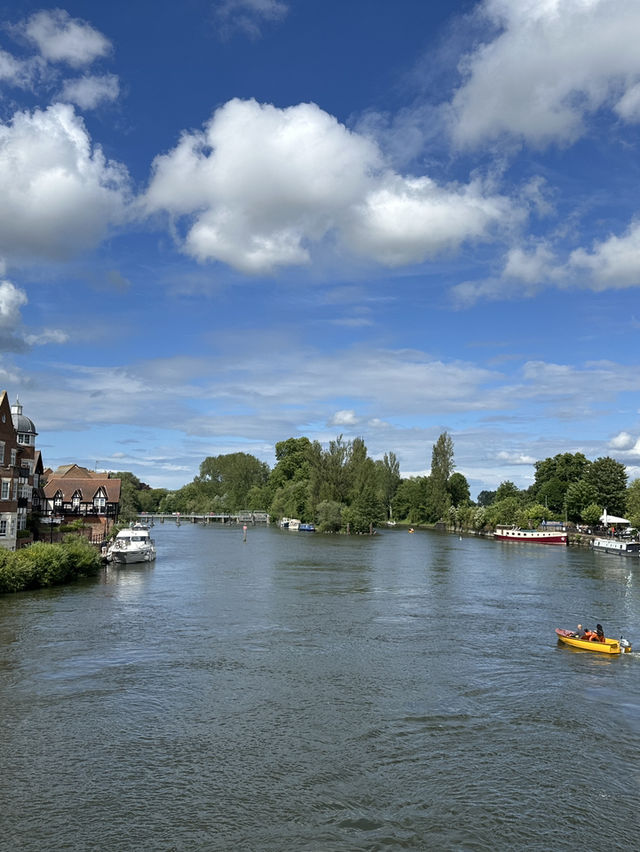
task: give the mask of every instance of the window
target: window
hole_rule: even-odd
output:
[[[17,455],[17,451],[15,448],[10,450],[10,464],[13,466],[17,465],[16,464]]]
[[[32,437],[28,434],[20,433],[18,435],[18,443],[27,445],[30,444],[30,437]]]
[[[62,506],[63,498],[62,491],[58,490],[55,495],[54,498],[54,505],[57,509],[61,507]]]
[[[81,499],[81,493],[80,491],[76,491],[73,495],[72,500],[72,505],[74,509],[78,509],[80,507]]]
[[[106,500],[104,491],[102,489],[97,492],[94,498],[93,502],[95,510],[99,513],[104,513],[106,506]]]
[[[5,455],[5,442],[1,441],[0,442],[0,464],[4,465]]]
[[[6,519],[0,519],[0,536],[5,537],[7,534],[7,523]]]
[[[0,499],[5,500],[10,499],[10,485],[11,481],[7,479],[3,479],[1,484]]]

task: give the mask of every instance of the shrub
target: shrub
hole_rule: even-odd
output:
[[[12,592],[56,585],[69,582],[82,576],[93,576],[100,570],[101,564],[97,550],[83,536],[68,536],[62,544],[51,544],[39,542],[15,552],[0,549],[0,593]]]

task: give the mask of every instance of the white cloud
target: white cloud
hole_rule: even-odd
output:
[[[276,22],[282,20],[288,12],[288,6],[280,0],[220,0],[214,6],[214,14],[220,28],[221,35],[228,38],[233,31],[239,31],[252,38],[258,38],[261,34],[261,28],[264,22]]]
[[[64,331],[57,329],[44,329],[37,333],[28,333],[23,336],[27,344],[32,345],[43,345],[52,343],[57,344],[61,344],[66,343],[69,339],[69,335]]]
[[[459,145],[474,145],[507,133],[541,146],[555,141],[567,144],[582,134],[585,117],[604,106],[615,107],[622,118],[634,121],[638,119],[636,86],[640,80],[640,53],[637,48],[640,31],[640,4],[635,0],[484,0],[478,11],[496,33],[463,59],[461,66],[464,82],[455,94],[451,106],[453,136]]]
[[[92,109],[105,101],[115,101],[119,94],[119,81],[116,75],[109,74],[101,76],[85,76],[75,79],[65,81],[60,97],[63,101],[77,104],[82,109]]]
[[[21,324],[21,319],[20,310],[28,301],[26,294],[6,279],[0,282],[0,328],[5,329],[12,329],[16,326]]]
[[[518,213],[506,198],[493,195],[479,182],[442,187],[426,177],[403,177],[387,169],[375,143],[349,130],[314,104],[302,104],[285,109],[234,99],[218,109],[202,133],[185,133],[174,150],[155,159],[145,205],[150,212],[165,211],[176,217],[189,216],[184,249],[199,260],[219,260],[247,273],[271,273],[276,267],[310,263],[312,251],[322,240],[332,238],[349,251],[391,267],[420,261],[459,246],[464,240],[489,238],[494,225],[516,219]]]
[[[330,418],[329,425],[334,426],[355,426],[359,422],[354,410],[339,410]]]
[[[620,289],[640,285],[640,222],[631,223],[623,237],[611,236],[606,240],[595,243],[591,252],[581,248],[572,252],[569,259],[568,270],[576,274],[586,273],[590,276],[588,284],[593,290]]]
[[[513,247],[507,254],[503,273],[504,277],[518,280],[528,284],[539,285],[545,282],[552,273],[553,254],[544,244],[537,244],[531,252],[519,247]]]
[[[22,28],[26,37],[36,45],[43,57],[50,62],[63,62],[73,67],[87,66],[97,59],[110,54],[111,44],[108,39],[85,21],[71,17],[66,11],[59,9],[37,11],[26,21]]]
[[[635,444],[635,440],[628,432],[622,431],[612,438],[609,442],[609,446],[614,450],[626,450],[631,448]]]
[[[30,60],[24,60],[18,59],[6,51],[0,48],[0,81],[22,88],[27,88],[31,85],[36,67],[38,63]]]
[[[14,262],[36,258],[63,259],[95,245],[105,234],[110,224],[122,219],[127,198],[128,180],[126,170],[118,164],[106,160],[100,148],[92,145],[84,124],[70,105],[56,104],[43,111],[16,113],[10,123],[0,125],[0,254]]]

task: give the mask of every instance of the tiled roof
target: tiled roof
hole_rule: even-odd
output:
[[[73,478],[56,473],[50,476],[44,488],[46,499],[53,499],[59,489],[62,493],[64,502],[71,502],[74,493],[80,490],[83,502],[91,502],[98,490],[102,487],[105,491],[107,503],[118,503],[120,498],[121,480],[95,475],[88,477],[77,476]]]

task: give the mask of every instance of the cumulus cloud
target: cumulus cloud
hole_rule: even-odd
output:
[[[65,81],[60,97],[63,101],[76,104],[84,110],[93,109],[103,102],[108,102],[116,100],[119,94],[119,81],[116,75],[109,74],[100,76],[94,76],[86,75],[78,78]]]
[[[262,33],[261,28],[265,22],[270,23],[282,20],[288,12],[288,6],[280,0],[221,0],[214,5],[214,15],[220,30],[220,34],[224,37],[229,37],[234,31],[238,31],[254,39],[260,37]]]
[[[67,341],[67,336],[62,332],[54,330],[46,330],[38,334],[26,333],[23,328],[21,312],[22,307],[27,304],[28,300],[24,291],[14,285],[11,281],[4,279],[0,281],[0,351],[20,352],[32,345],[51,342],[60,343]]]
[[[640,54],[637,49],[640,26],[640,6],[636,0],[484,0],[478,12],[494,34],[463,59],[460,68],[464,82],[454,95],[450,114],[454,139],[461,145],[474,145],[509,134],[537,145],[545,145],[553,141],[569,143],[581,135],[586,117],[603,106],[615,108],[622,119],[638,121],[638,99],[637,86],[640,81]]]
[[[330,418],[329,425],[334,426],[354,426],[358,424],[359,420],[353,410],[339,410]]]
[[[128,190],[128,175],[121,165],[107,160],[98,146],[93,146],[83,123],[70,105],[55,104],[47,109],[16,113],[8,124],[0,124],[0,254],[14,262],[33,258],[64,259],[95,245],[106,233],[109,225],[123,218]]]
[[[201,261],[219,260],[247,273],[271,273],[278,267],[309,263],[313,247],[330,237],[348,251],[390,267],[417,262],[459,246],[464,240],[489,238],[493,227],[516,217],[513,205],[504,197],[493,195],[477,180],[466,186],[440,186],[427,177],[404,177],[387,168],[378,147],[369,139],[351,131],[313,103],[283,108],[234,99],[216,111],[202,133],[185,133],[174,150],[156,158],[145,201],[148,212],[165,211],[177,218],[188,217],[184,250]]]
[[[613,235],[603,241],[595,243],[591,252],[581,247],[571,253],[568,265],[569,271],[581,274],[587,274],[590,288],[595,290],[616,289],[638,286],[640,282],[640,222],[633,222],[622,237]]]
[[[622,431],[612,438],[609,442],[609,446],[614,450],[627,450],[634,446],[635,440],[628,432]]]
[[[111,50],[111,44],[107,38],[85,21],[71,17],[67,12],[61,9],[36,11],[21,27],[26,38],[36,45],[43,58],[50,62],[63,62],[75,68],[87,66],[97,59],[108,55]]]

